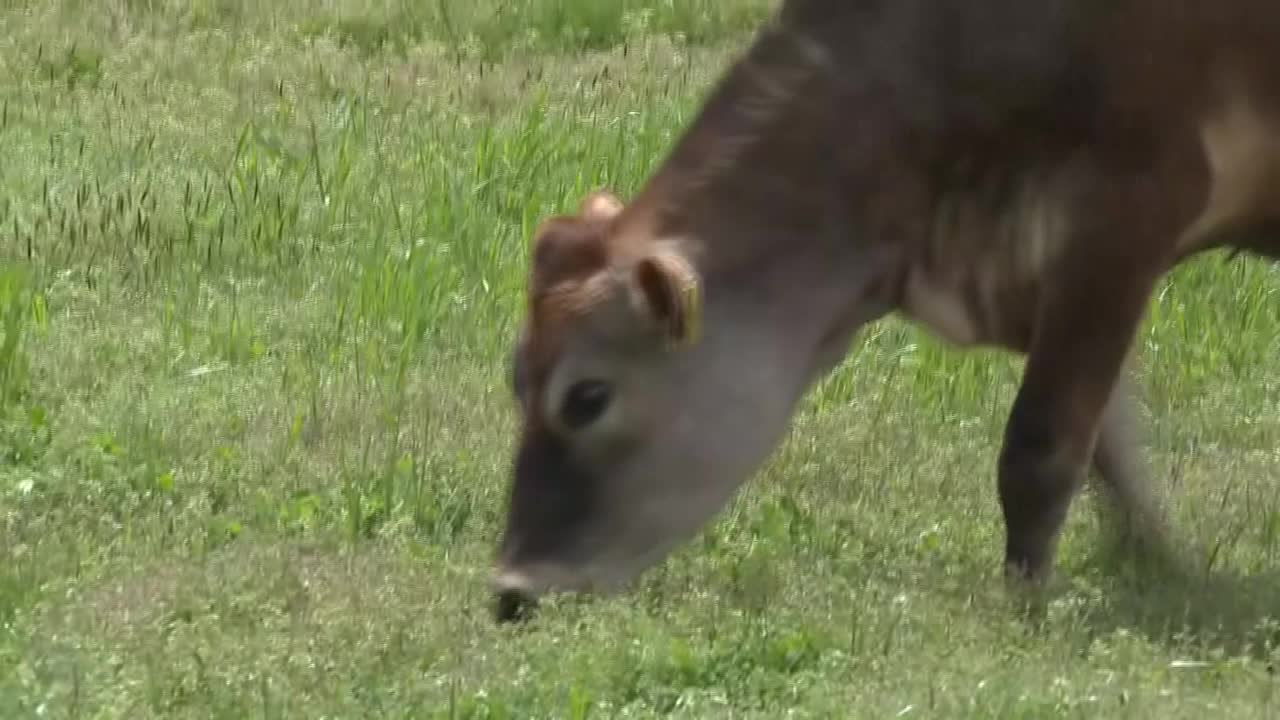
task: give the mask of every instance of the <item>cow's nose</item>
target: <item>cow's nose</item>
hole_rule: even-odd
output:
[[[536,597],[518,575],[510,573],[504,573],[498,577],[495,586],[495,600],[494,615],[497,622],[506,623],[527,620],[537,608],[537,601]]]

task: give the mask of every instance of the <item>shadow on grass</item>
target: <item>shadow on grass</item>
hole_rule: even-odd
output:
[[[1234,569],[1207,569],[1201,559],[1207,555],[1184,541],[1167,544],[1155,550],[1139,550],[1117,543],[1114,538],[1104,536],[1084,570],[1094,570],[1101,581],[1102,602],[1082,614],[1081,626],[1090,639],[1123,630],[1142,635],[1147,641],[1178,650],[1211,647],[1230,656],[1276,661],[1280,642],[1280,567],[1247,574]]]

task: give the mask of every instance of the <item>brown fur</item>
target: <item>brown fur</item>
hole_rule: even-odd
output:
[[[528,286],[529,331],[526,336],[527,350],[541,366],[551,361],[559,345],[563,327],[591,310],[602,301],[607,288],[598,273],[606,267],[609,259],[603,240],[606,228],[612,214],[600,195],[592,194],[582,201],[578,215],[553,217],[540,223],[533,236]]]

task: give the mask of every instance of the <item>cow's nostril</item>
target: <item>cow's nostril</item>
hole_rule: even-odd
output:
[[[506,589],[498,592],[495,607],[495,619],[500,623],[505,623],[523,621],[528,619],[536,608],[536,601],[534,597],[518,589]]]

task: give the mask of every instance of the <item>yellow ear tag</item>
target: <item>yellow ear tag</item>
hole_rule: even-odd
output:
[[[680,289],[679,296],[683,329],[680,341],[682,345],[690,345],[695,343],[701,338],[702,330],[702,314],[703,308],[701,298],[700,285],[696,277],[686,277]]]

